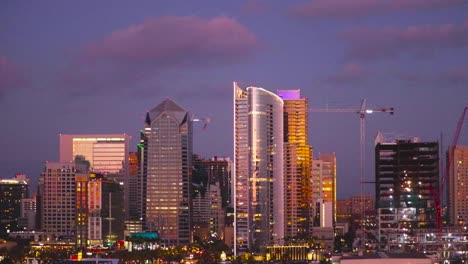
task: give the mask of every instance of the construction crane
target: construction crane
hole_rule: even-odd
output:
[[[434,190],[431,184],[430,188],[431,194],[434,196],[436,209],[436,217],[437,229],[441,232],[443,224],[442,222],[441,197],[442,192],[443,194],[444,187],[446,180],[449,176],[452,169],[455,149],[458,143],[459,138],[460,134],[466,114],[468,111],[468,106],[466,106],[458,122],[452,142],[453,143],[449,146],[448,153],[448,159],[446,167],[446,171],[442,178],[442,180],[437,194]]]
[[[359,115],[360,123],[360,180],[361,204],[362,207],[361,210],[362,217],[364,216],[365,204],[365,200],[363,196],[364,192],[365,174],[365,119],[366,115],[376,113],[388,113],[393,116],[394,112],[394,107],[386,108],[370,109],[366,107],[367,101],[366,99],[362,99],[361,103],[361,107],[358,109],[331,109],[327,108],[323,109],[309,109],[309,112],[316,112],[339,113],[354,113]],[[361,247],[364,243],[364,241],[361,241]]]
[[[201,128],[206,129],[208,125],[211,121],[211,119],[209,118],[192,118],[192,121],[195,122],[201,122],[203,125],[203,127]]]

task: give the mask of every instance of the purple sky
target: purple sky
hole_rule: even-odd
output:
[[[42,170],[44,160],[58,160],[59,133],[127,133],[133,136],[132,149],[137,142],[138,131],[143,128],[143,114],[168,96],[197,117],[210,117],[212,121],[207,130],[195,127],[194,150],[203,156],[232,156],[232,80],[239,81],[242,86],[255,85],[274,91],[278,89],[301,89],[313,108],[358,108],[362,98],[367,98],[370,108],[395,107],[396,115],[376,114],[367,118],[367,180],[373,180],[373,143],[377,131],[392,132],[432,141],[439,140],[441,132],[445,135],[445,147],[451,141],[457,121],[464,107],[468,105],[468,2],[464,0],[352,0],[275,1],[27,1],[5,0],[0,3],[0,178],[10,178],[17,172],[24,172],[36,181]],[[309,137],[315,153],[336,152],[338,161],[338,198],[345,198],[359,192],[359,122],[356,114],[310,113]],[[462,132],[461,143],[468,144],[468,124]]]

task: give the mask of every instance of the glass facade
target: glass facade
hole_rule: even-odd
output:
[[[181,244],[187,244],[191,242],[191,220],[192,216],[191,209],[191,193],[192,123],[189,113],[167,98],[147,114],[144,131],[140,148],[147,148],[142,152],[144,156],[143,162],[145,167],[143,175],[143,186],[145,195],[144,216],[146,228],[152,231],[158,231],[162,241],[168,245]]]
[[[128,145],[131,137],[125,134],[109,135],[70,135],[60,134],[60,161],[62,162],[73,161],[75,156],[79,155],[84,156],[86,160],[90,162],[91,170],[95,172],[107,174],[124,174],[128,172],[128,162],[129,158],[128,153]]]
[[[284,216],[283,153],[283,102],[280,97],[264,89],[255,87],[249,87],[244,91],[234,83],[234,97],[235,181],[235,232],[236,254],[248,250],[252,252],[259,252],[271,244],[284,242]]]

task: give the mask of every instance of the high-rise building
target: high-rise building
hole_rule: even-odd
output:
[[[439,148],[437,142],[419,142],[419,138],[403,139],[397,139],[387,140],[380,132],[376,141],[375,153],[376,167],[376,182],[375,186],[376,204],[379,227],[379,233],[381,245],[385,245],[388,241],[388,234],[398,232],[403,236],[408,237],[412,235],[415,229],[424,228],[436,228],[436,218],[435,197],[439,184]]]
[[[449,208],[449,216],[452,224],[458,226],[468,226],[468,146],[462,146],[458,145],[453,150],[453,156],[450,167],[449,176],[448,182],[449,182],[448,202]]]
[[[90,162],[90,170],[97,173],[108,174],[121,174],[125,175],[128,171],[129,157],[129,142],[131,138],[129,135],[123,134],[106,134],[90,135],[86,134],[80,135],[60,134],[60,162],[69,162],[74,160],[76,156],[80,155]]]
[[[28,180],[24,174],[18,174],[12,179],[0,179],[0,238],[6,234],[10,231],[15,231],[19,230],[19,225],[18,221],[21,216],[21,199],[28,198],[29,194]]]
[[[243,90],[234,82],[234,98],[233,102],[234,112],[234,170],[233,174],[235,227],[234,251],[236,255],[242,252],[257,252],[271,244],[284,244],[284,191],[283,168],[283,141],[284,137],[283,114],[283,100],[277,95],[262,88],[254,87],[249,87]]]
[[[322,177],[323,187],[323,197],[325,202],[331,202],[332,206],[332,212],[333,222],[337,221],[336,220],[336,181],[337,177],[336,172],[336,157],[335,153],[319,153],[319,159],[323,161],[323,165],[322,169],[323,173]]]
[[[54,238],[59,240],[63,239],[75,241],[76,229],[76,177],[86,177],[89,173],[87,165],[77,161],[75,162],[45,162],[45,168],[40,179],[39,191],[41,199],[41,211],[39,212],[41,220],[41,229],[45,232],[49,234]]]
[[[311,172],[312,148],[308,143],[308,99],[300,96],[300,90],[278,90],[277,93],[284,102],[284,167],[285,201],[285,222],[286,224],[285,237],[292,238],[308,238],[311,233],[311,220],[312,210],[311,206],[312,190]]]
[[[143,220],[147,229],[158,232],[162,242],[169,245],[182,244],[189,244],[192,240],[192,223],[191,198],[192,150],[192,122],[190,114],[170,99],[166,99],[146,114],[145,126],[139,146],[139,152],[142,156],[141,162],[143,205]]]

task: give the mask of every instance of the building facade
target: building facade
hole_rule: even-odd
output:
[[[267,245],[284,243],[284,190],[283,167],[283,140],[284,136],[283,113],[283,101],[279,96],[262,88],[254,87],[249,87],[244,90],[234,83],[234,98],[233,102],[234,112],[234,198],[235,230],[234,251],[236,255],[246,251],[255,252],[264,251]]]
[[[192,121],[189,113],[170,99],[166,99],[146,114],[145,125],[138,151],[142,155],[141,164],[143,199],[143,219],[146,229],[158,232],[162,242],[171,245],[178,245],[189,244],[192,240],[192,190],[191,176],[192,172]]]
[[[381,136],[376,142],[375,152],[376,168],[376,179],[375,190],[380,244],[384,245],[388,243],[388,234],[395,233],[408,237],[417,229],[426,228],[436,228],[436,212],[435,203],[437,192],[439,188],[439,148],[437,142],[419,142],[419,138],[388,140]]]
[[[336,180],[335,170],[333,169],[336,165],[336,161],[331,162],[320,159],[312,159],[312,199],[311,201],[313,209],[312,214],[312,226],[316,227],[333,228],[335,217],[335,196],[334,183]]]
[[[74,241],[76,238],[76,185],[75,177],[86,177],[89,173],[88,169],[86,165],[78,162],[45,162],[45,168],[40,179],[39,191],[41,199],[41,209],[40,213],[41,223],[41,229],[46,233],[51,235],[53,240],[67,240]]]
[[[286,239],[305,239],[309,237],[311,233],[311,227],[312,205],[311,201],[312,197],[311,165],[313,153],[312,148],[308,143],[308,99],[300,96],[300,90],[278,90],[277,93],[284,103],[284,161],[285,217],[285,222],[286,226],[285,235]]]
[[[464,227],[468,226],[468,146],[455,146],[453,150],[453,156],[450,167],[448,183],[449,183],[448,201],[449,211],[449,215],[452,225]]]

